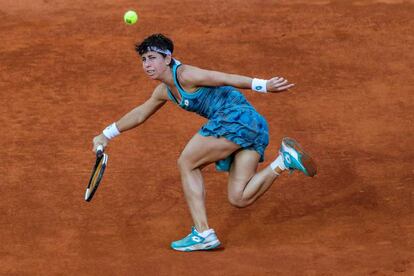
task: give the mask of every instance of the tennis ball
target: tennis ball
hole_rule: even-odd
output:
[[[138,16],[136,12],[132,10],[127,11],[124,15],[124,22],[129,25],[135,24],[137,22],[138,18]]]

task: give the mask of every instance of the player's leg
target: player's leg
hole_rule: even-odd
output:
[[[213,230],[209,229],[205,205],[205,193],[203,180],[201,172],[201,168],[206,165],[225,158],[235,151],[240,148],[240,146],[224,138],[205,137],[197,133],[189,142],[186,146],[178,160],[178,164],[181,175],[182,184],[185,196],[195,227],[190,235],[183,239],[172,243],[171,245],[173,249],[183,251],[204,250],[216,247],[220,244]]]
[[[271,164],[261,171],[256,172],[258,163],[260,156],[256,151],[248,150],[239,151],[236,155],[231,168],[229,177],[228,192],[229,201],[234,205],[240,207],[244,207],[250,205],[262,195],[269,188],[280,173],[285,170],[296,170],[300,171],[306,175],[313,177],[316,173],[317,169],[314,161],[307,153],[303,151],[299,144],[293,139],[289,138],[283,138],[279,156]]]
[[[268,190],[277,177],[282,171],[278,166],[274,170],[269,166],[258,172],[256,172],[260,157],[260,156],[255,150],[241,150],[236,154],[231,168],[229,173],[228,190],[228,198],[231,204],[238,207],[245,207],[251,204],[259,198],[262,194]]]
[[[204,197],[205,195],[203,179],[201,172],[201,167],[221,159],[225,158],[239,148],[240,146],[224,138],[205,137],[197,133],[189,142],[186,146],[178,160],[178,166],[181,174],[181,178],[186,200],[189,206],[191,214],[197,230],[202,231],[208,229],[207,220],[204,203]]]

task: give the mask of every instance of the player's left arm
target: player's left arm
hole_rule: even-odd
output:
[[[185,65],[180,75],[180,80],[183,84],[187,84],[194,87],[207,86],[222,86],[227,85],[243,89],[252,89],[258,91],[254,88],[257,87],[257,83],[263,85],[266,89],[263,88],[261,92],[279,92],[284,91],[294,86],[294,85],[287,80],[282,77],[275,77],[268,80],[264,80],[254,79],[250,77],[234,74],[230,74],[217,71],[207,70],[196,67],[195,66]]]

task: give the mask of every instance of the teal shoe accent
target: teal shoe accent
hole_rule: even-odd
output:
[[[187,252],[201,250],[211,250],[216,248],[220,246],[220,242],[217,237],[213,229],[211,229],[211,233],[206,237],[204,238],[196,231],[195,227],[192,227],[191,233],[181,240],[175,241],[171,243],[171,248],[178,251],[185,251]]]
[[[313,177],[315,174],[316,176],[317,169],[316,165],[312,158],[305,152],[302,149],[298,143],[294,139],[286,137],[287,138],[283,138],[281,147],[280,152],[283,156],[284,163],[286,167],[291,171],[298,170],[305,174],[305,175]]]

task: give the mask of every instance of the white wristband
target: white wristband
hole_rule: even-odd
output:
[[[103,135],[109,140],[110,140],[115,137],[119,135],[120,135],[120,133],[115,123],[114,123],[110,125],[103,130]]]
[[[261,93],[266,93],[267,91],[266,87],[267,81],[268,80],[254,78],[251,85],[252,90]]]

